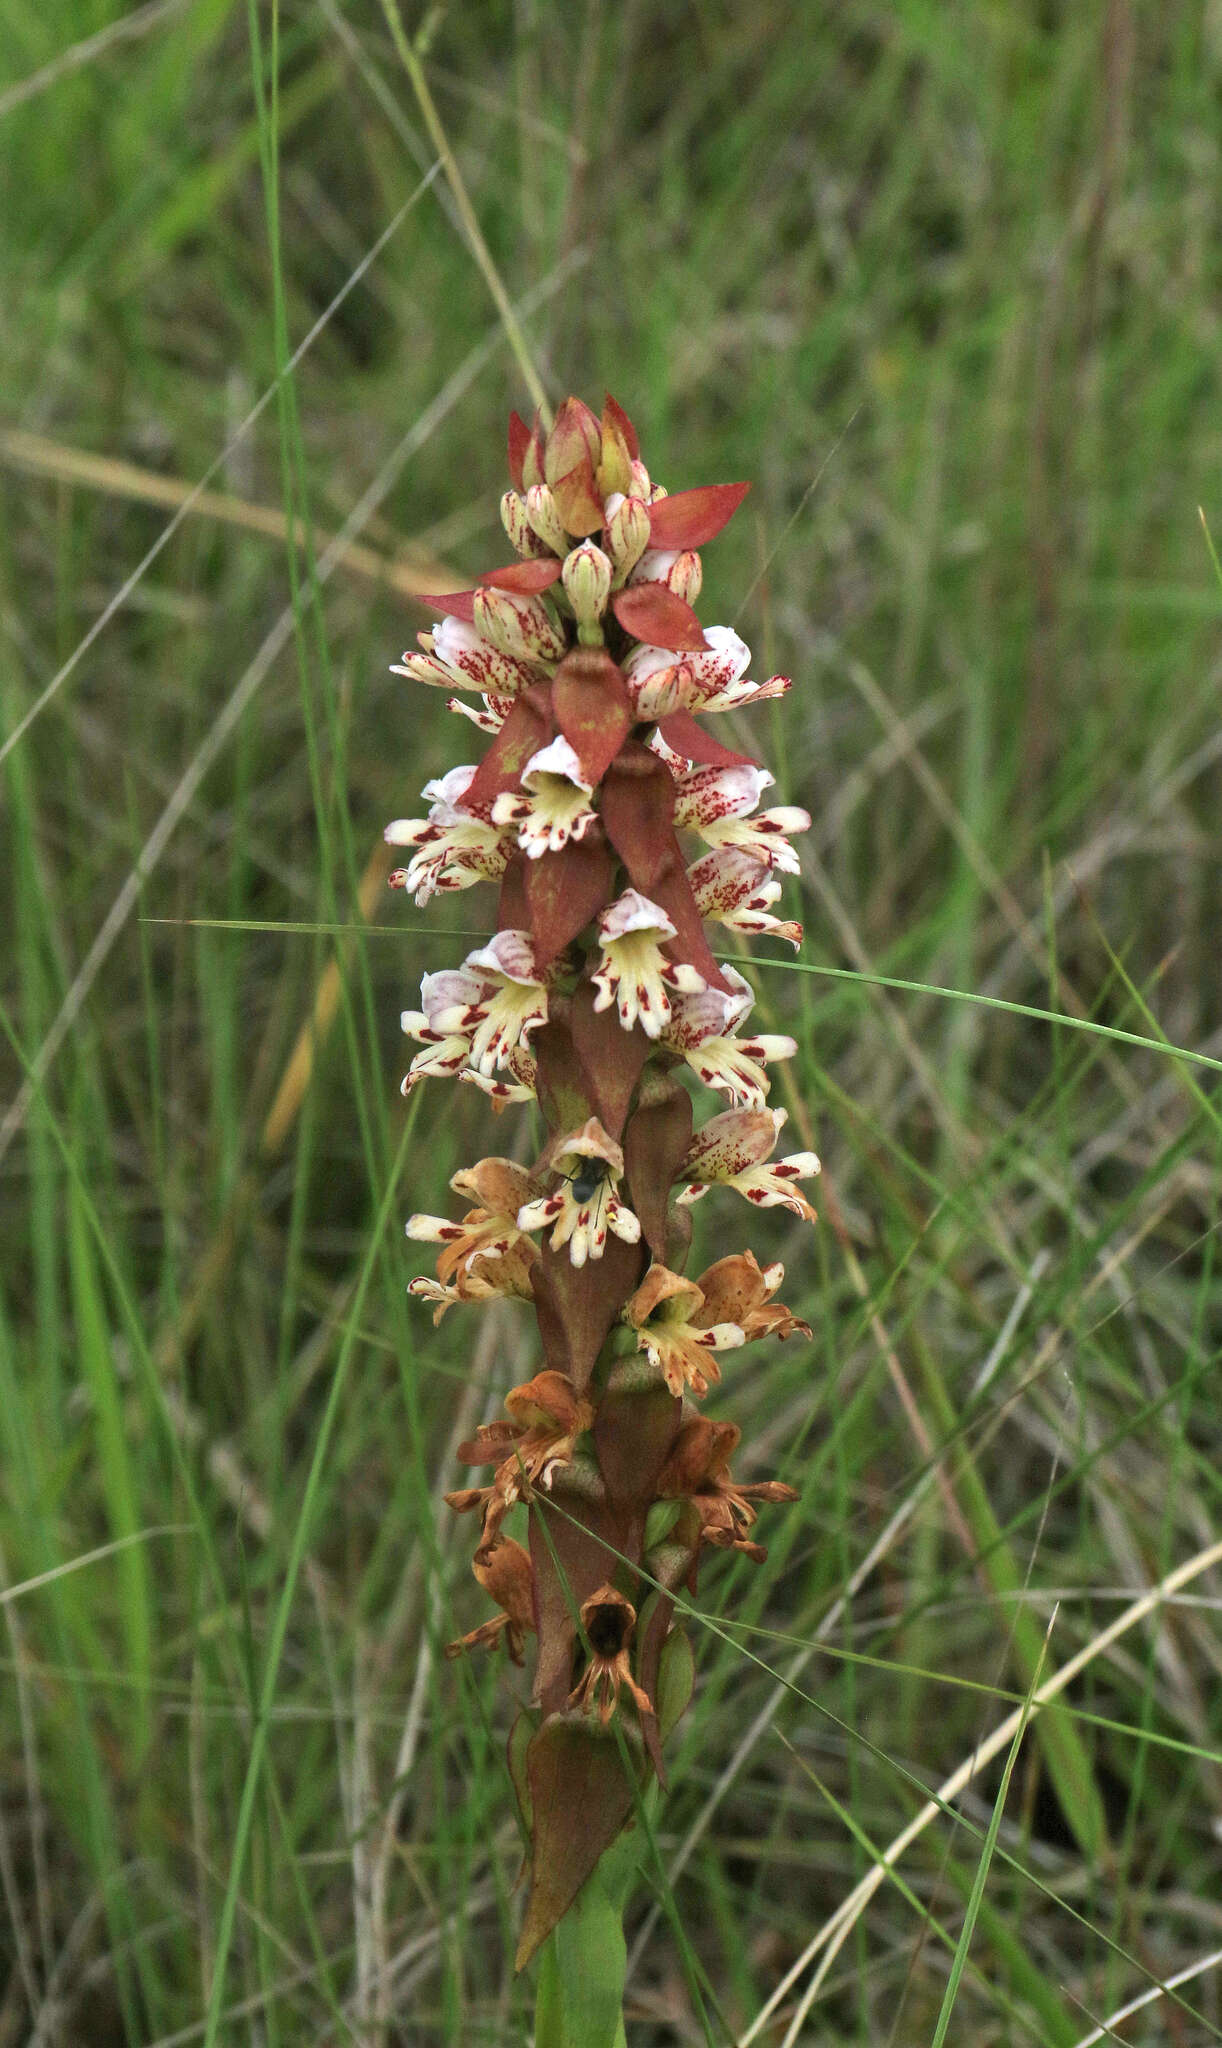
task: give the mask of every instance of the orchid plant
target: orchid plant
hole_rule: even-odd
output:
[[[700,625],[701,550],[734,514],[748,486],[732,483],[669,494],[644,469],[633,424],[611,397],[600,416],[569,397],[549,430],[511,415],[503,523],[517,559],[433,604],[441,619],[395,671],[441,690],[489,742],[482,758],[426,785],[427,817],[392,822],[386,839],[411,852],[391,881],[417,901],[486,881],[500,886],[496,932],[457,968],[428,974],[402,1027],[419,1046],[402,1087],[454,1076],[506,1105],[537,1104],[547,1135],[531,1167],[493,1155],[453,1175],[461,1217],[411,1216],[408,1237],[439,1245],[435,1275],[410,1284],[439,1320],[455,1305],[507,1297],[528,1303],[537,1322],[542,1366],[458,1454],[491,1478],[448,1495],[450,1507],[478,1519],[473,1574],[498,1611],[449,1651],[501,1644],[518,1665],[533,1641],[533,1689],[510,1741],[510,1762],[529,1843],[529,1888],[518,1967],[543,1947],[536,2038],[540,2048],[622,2042],[624,1835],[664,1777],[663,1743],[691,1690],[691,1653],[673,1608],[680,1587],[693,1596],[706,1547],[765,1555],[751,1533],[759,1504],[797,1498],[779,1481],[738,1485],[729,1470],[740,1431],[699,1411],[724,1353],[759,1339],[811,1334],[776,1298],[784,1270],[742,1250],[686,1278],[692,1207],[715,1187],[815,1220],[800,1184],[819,1170],[812,1152],[774,1158],[786,1112],[768,1107],[769,1065],[796,1051],[792,1038],[750,1030],[751,987],[712,951],[705,925],[799,942],[802,928],[773,914],[808,814],[793,806],[758,808],[774,777],[703,722],[786,692],[789,679],[748,680],[749,651],[731,628]],[[694,1129],[693,1098],[708,1089],[726,1104]],[[507,1518],[524,1504],[527,1544],[506,1533]]]

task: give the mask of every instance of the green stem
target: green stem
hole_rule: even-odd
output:
[[[582,1887],[575,1901],[540,1949],[536,1998],[535,2048],[627,2048],[622,2008],[627,1957],[622,1922],[625,1900],[636,1872],[637,1846],[630,1835],[614,1844]]]

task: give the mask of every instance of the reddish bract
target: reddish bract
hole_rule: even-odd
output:
[[[750,488],[749,483],[734,483],[715,486],[706,486],[670,495],[655,502],[649,507],[651,547],[666,550],[696,549],[711,540],[732,518]]]
[[[632,723],[631,699],[622,672],[603,650],[579,647],[565,657],[556,672],[553,687],[554,716],[559,727],[578,755],[586,781],[598,784],[619,751]]]
[[[522,561],[485,572],[479,578],[480,585],[524,595],[539,594],[557,581],[562,574],[562,566],[558,559],[552,557]]]
[[[660,583],[643,583],[620,590],[611,598],[611,609],[626,632],[648,645],[675,651],[706,651],[707,643],[698,616],[688,604]]]
[[[653,884],[669,858],[674,844],[673,818],[675,799],[675,782],[664,762],[648,748],[635,739],[626,745],[608,769],[602,785],[602,818],[608,837],[625,864],[634,887],[647,897],[653,897]]]
[[[552,719],[549,687],[545,685],[534,685],[517,699],[488,750],[464,796],[464,802],[470,809],[479,804],[490,804],[501,791],[518,787],[522,772],[532,755],[543,748],[552,736]]]

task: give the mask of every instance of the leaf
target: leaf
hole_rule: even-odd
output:
[[[519,1971],[570,1908],[605,1851],[618,1836],[634,1807],[633,1788],[615,1732],[583,1714],[550,1715],[533,1739],[527,1756],[527,1771],[534,1812],[531,1895],[514,1965]],[[593,2041],[615,2043],[614,2031],[604,2035],[571,2035],[573,2048],[592,2048]],[[590,1901],[601,1937],[610,1934],[606,1914],[598,1914],[599,1890],[596,1886]],[[572,1931],[584,1930],[580,1915]],[[569,2048],[564,2035],[555,2040]],[[607,1914],[613,1910],[602,1894]],[[582,1944],[567,1944],[580,1951]]]
[[[521,1709],[513,1722],[506,1746],[507,1764],[525,1829],[529,1835],[532,1823],[532,1807],[526,1763],[528,1748],[539,1726],[538,1717],[527,1709]]]
[[[712,765],[759,765],[750,757],[727,747],[699,725],[690,711],[682,710],[670,714],[658,722],[658,730],[663,740],[677,752],[689,760]]]
[[[623,1303],[639,1283],[643,1261],[640,1245],[631,1245],[609,1233],[602,1257],[575,1269],[565,1247],[554,1252],[546,1236],[538,1259],[530,1269],[541,1337],[547,1350],[549,1365],[568,1374],[580,1392],[587,1386],[603,1343]]]
[[[524,886],[537,970],[542,974],[572,940],[598,915],[612,897],[614,869],[602,835],[591,829],[581,841],[571,841],[557,852],[548,852],[526,863]]]
[[[675,781],[665,762],[639,741],[631,741],[607,770],[601,795],[600,809],[606,833],[626,866],[633,885],[651,899],[654,885],[676,846],[674,831]]]
[[[483,587],[499,589],[522,595],[538,594],[550,587],[562,574],[562,564],[554,557],[520,561],[485,572],[479,577],[479,584]]]
[[[660,1655],[655,1697],[655,1702],[662,1740],[666,1741],[689,1704],[694,1690],[695,1660],[690,1640],[683,1628],[675,1626],[667,1636]]]
[[[731,483],[694,488],[659,500],[649,506],[651,547],[664,550],[682,550],[699,548],[716,536],[734,515],[750,488],[750,483]]]
[[[654,1497],[658,1477],[672,1449],[681,1421],[682,1399],[671,1394],[659,1376],[651,1384],[622,1390],[612,1386],[605,1391],[598,1407],[593,1430],[594,1443],[609,1502],[617,1511],[633,1516],[633,1540],[624,1546],[626,1553],[637,1556],[643,1546],[647,1513]]]
[[[520,852],[515,852],[511,857],[502,878],[498,899],[497,928],[501,930],[529,930],[529,908],[526,890],[527,858]]]
[[[592,648],[577,648],[567,655],[556,670],[553,686],[554,715],[560,730],[578,755],[586,782],[597,785],[617,753],[633,721],[631,700],[623,674],[605,651]]]
[[[697,615],[687,603],[660,583],[642,583],[616,592],[611,599],[611,609],[625,632],[648,645],[674,651],[706,651],[707,643]]]

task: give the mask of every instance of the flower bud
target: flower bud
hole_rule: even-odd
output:
[[[579,400],[570,397],[561,404],[546,442],[544,452],[544,472],[547,483],[553,487],[579,469],[593,475],[594,465],[600,460],[602,449],[602,432],[597,416]]]
[[[631,465],[631,483],[629,495],[648,503],[651,496],[651,484],[649,474],[643,463],[638,459],[634,459]]]
[[[500,511],[503,526],[516,553],[525,558],[539,558],[546,552],[545,544],[535,532],[530,523],[524,498],[512,490],[506,492],[501,500]]]
[[[532,529],[550,550],[563,557],[569,546],[568,537],[549,485],[538,483],[528,488],[525,499],[526,516]]]
[[[562,570],[563,585],[577,619],[581,640],[597,643],[601,638],[599,623],[606,608],[611,589],[612,562],[599,546],[587,539],[567,555]]]
[[[626,440],[622,431],[614,420],[604,417],[602,424],[600,456],[597,460],[596,477],[597,490],[603,499],[616,492],[628,493],[632,483],[632,457]]]
[[[689,550],[677,554],[665,578],[668,588],[688,604],[693,604],[700,593],[702,582],[702,565],[699,553]]]
[[[517,596],[495,588],[480,588],[474,596],[474,618],[477,629],[502,653],[515,659],[535,662],[559,660],[566,650],[566,638],[541,599]]]
[[[606,529],[606,543],[613,569],[613,588],[621,587],[647,547],[649,540],[649,519],[646,505],[638,496],[621,497],[609,512]]]

